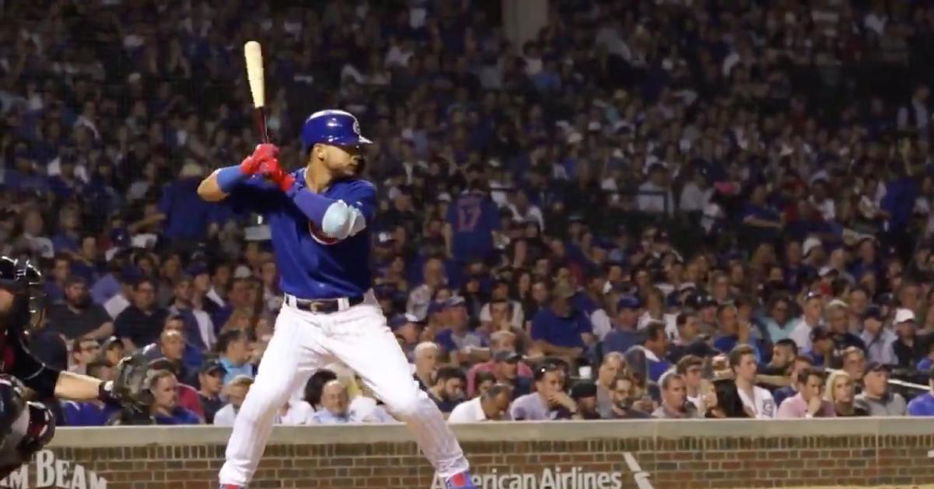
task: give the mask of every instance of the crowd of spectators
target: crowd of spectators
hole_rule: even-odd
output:
[[[122,355],[139,350],[161,366],[152,383],[155,422],[230,424],[248,390],[281,303],[275,258],[262,219],[198,200],[194,188],[210,169],[238,162],[255,144],[241,52],[244,40],[259,39],[266,55],[270,129],[286,167],[301,166],[297,134],[304,116],[327,106],[352,111],[375,144],[367,148],[367,176],[380,188],[380,213],[370,228],[376,293],[402,348],[412,361],[413,377],[454,422],[493,419],[772,417],[934,414],[934,230],[930,87],[934,37],[934,8],[920,1],[816,0],[810,2],[551,0],[546,26],[529,42],[511,43],[500,27],[498,2],[309,0],[301,7],[256,0],[39,0],[0,3],[0,253],[33,258],[46,273],[46,327],[31,334],[32,349],[49,364],[108,379]],[[338,365],[321,370],[280,411],[280,423],[393,422],[355,376]],[[60,407],[64,425],[102,425],[114,414],[101,404],[65,402]],[[892,377],[931,387],[929,392],[893,387]]]

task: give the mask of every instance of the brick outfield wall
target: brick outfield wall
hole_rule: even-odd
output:
[[[483,489],[639,489],[747,488],[793,486],[832,486],[895,485],[899,487],[934,483],[934,458],[928,458],[934,447],[934,420],[872,419],[859,424],[851,420],[759,421],[707,421],[704,426],[692,421],[651,421],[567,423],[560,426],[532,423],[523,426],[498,424],[468,426],[457,430]],[[36,485],[36,470],[45,470],[49,481],[55,464],[66,466],[57,484],[80,489],[99,487],[104,479],[108,489],[216,489],[216,475],[222,461],[227,431],[221,428],[113,428],[61,430],[49,453],[28,468],[28,484],[14,487],[60,487]],[[343,427],[278,428],[250,488],[375,488],[432,489],[434,473],[400,427]]]

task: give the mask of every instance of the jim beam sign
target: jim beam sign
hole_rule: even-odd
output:
[[[107,481],[82,465],[65,460],[57,459],[51,450],[41,450],[35,456],[32,463],[22,466],[0,481],[0,489],[41,489],[45,488],[66,489],[107,489]]]

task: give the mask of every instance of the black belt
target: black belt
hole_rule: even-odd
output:
[[[321,299],[302,299],[286,294],[285,303],[300,310],[315,313],[333,313],[341,310],[341,303],[345,301],[347,305],[344,309],[360,304],[365,300],[363,296],[343,298]]]

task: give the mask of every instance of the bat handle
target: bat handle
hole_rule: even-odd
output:
[[[258,132],[262,143],[269,143],[270,141],[268,132],[267,128],[266,119],[265,107],[258,107],[254,112],[255,126]]]

